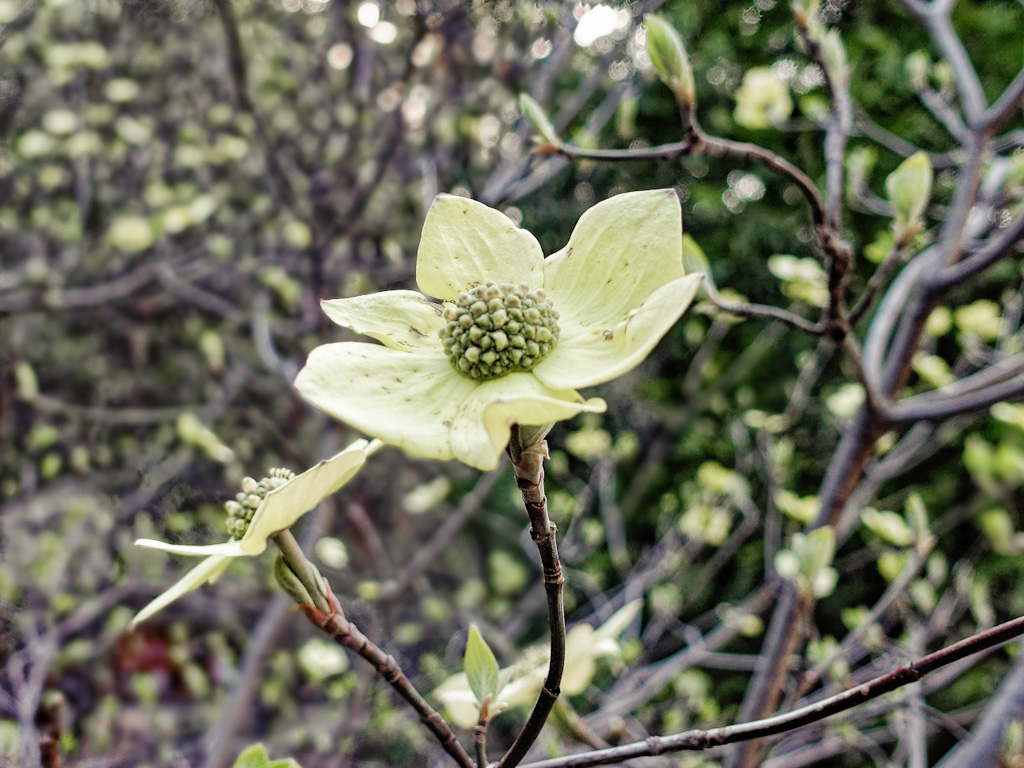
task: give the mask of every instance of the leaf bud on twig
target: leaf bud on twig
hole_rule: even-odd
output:
[[[646,48],[653,65],[661,80],[671,89],[680,105],[691,109],[695,104],[695,84],[694,77],[682,39],[673,27],[657,15],[646,15],[644,21],[647,38]]]

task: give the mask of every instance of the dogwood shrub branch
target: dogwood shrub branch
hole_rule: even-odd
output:
[[[683,751],[702,751],[714,747],[778,735],[822,720],[919,680],[927,674],[965,658],[994,647],[1024,634],[1024,616],[979,633],[838,694],[790,712],[749,722],[711,729],[696,729],[665,737],[654,737],[622,746],[525,764],[522,768],[586,768],[617,763],[628,759],[660,755]]]
[[[461,745],[440,713],[434,710],[412,684],[392,656],[385,652],[362,633],[345,615],[335,595],[328,585],[323,582],[324,596],[328,604],[328,611],[323,611],[311,605],[298,606],[312,623],[337,643],[360,656],[370,663],[379,675],[394,688],[403,699],[416,711],[424,725],[436,738],[443,748],[461,768],[477,768],[476,763]]]

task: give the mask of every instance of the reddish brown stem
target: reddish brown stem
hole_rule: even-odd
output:
[[[531,534],[540,554],[547,597],[550,632],[550,657],[547,675],[534,708],[515,741],[498,763],[499,768],[512,768],[520,763],[538,736],[558,698],[565,659],[565,625],[562,593],[564,580],[556,546],[555,526],[548,517],[546,497],[544,491],[544,478],[543,461],[548,455],[546,442],[542,439],[527,446],[520,446],[518,427],[514,432],[509,451],[513,461],[516,480],[531,522]]]
[[[448,754],[463,768],[476,768],[476,764],[461,745],[441,715],[432,708],[414,687],[398,665],[395,659],[372,642],[351,622],[346,618],[336,597],[328,586],[326,595],[329,611],[322,611],[311,605],[298,606],[311,622],[336,642],[367,660],[374,668],[415,710],[424,724],[434,735]]]

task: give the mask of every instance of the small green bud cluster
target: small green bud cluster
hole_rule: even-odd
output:
[[[236,496],[235,500],[230,500],[225,503],[225,508],[227,515],[226,527],[229,534],[236,540],[242,539],[255,512],[269,491],[280,487],[295,477],[294,472],[283,468],[274,468],[269,471],[269,476],[257,481],[251,477],[245,477],[241,484],[241,491]]]
[[[517,286],[488,282],[460,294],[455,304],[445,304],[444,315],[447,325],[439,333],[452,366],[459,372],[474,379],[492,379],[514,371],[529,371],[554,348],[559,336],[558,315],[541,289],[533,291],[524,283]]]

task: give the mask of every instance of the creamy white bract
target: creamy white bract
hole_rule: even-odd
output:
[[[604,412],[606,403],[597,397],[585,400],[576,389],[597,385],[627,372],[643,360],[686,309],[695,294],[702,276],[683,274],[681,210],[674,189],[622,193],[585,211],[564,248],[545,258],[536,238],[499,212],[473,200],[447,195],[437,196],[427,215],[417,256],[417,282],[422,292],[398,290],[321,303],[331,320],[381,343],[341,342],[315,348],[294,383],[307,401],[370,435],[422,457],[458,460],[483,470],[494,469],[509,440],[512,425],[544,425],[585,412]],[[513,320],[514,305],[498,307],[499,296],[527,297],[546,308]],[[451,323],[464,318],[465,330],[454,343]],[[512,348],[525,350],[523,355],[511,355]],[[529,370],[518,367],[528,357]],[[486,323],[473,324],[486,313]]]
[[[367,457],[382,444],[378,441],[358,440],[330,459],[323,461],[301,474],[290,478],[265,493],[246,522],[244,536],[224,543],[204,546],[180,545],[149,539],[136,540],[136,545],[188,556],[205,556],[204,560],[170,588],[147,605],[133,620],[133,626],[150,617],[186,593],[220,577],[234,558],[259,555],[266,549],[268,540],[273,535],[292,526],[300,517],[317,506],[323,499],[333,494],[348,482],[364,464]]]

